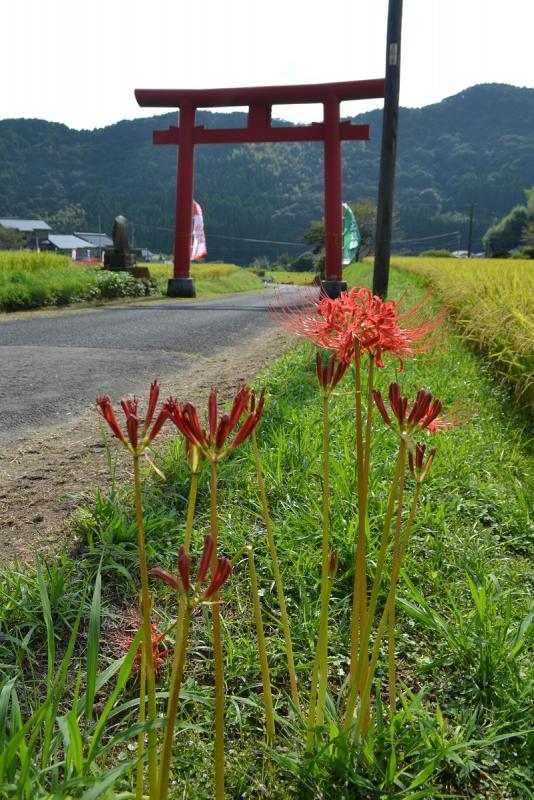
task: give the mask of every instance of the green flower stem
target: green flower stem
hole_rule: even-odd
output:
[[[316,715],[316,725],[323,725],[328,675],[328,609],[332,583],[329,576],[330,556],[329,536],[330,528],[330,493],[329,448],[329,397],[326,393],[323,397],[323,516],[322,524],[323,528],[322,549],[321,596],[321,602],[318,651],[319,683],[318,687]]]
[[[186,595],[182,593],[180,599],[179,615],[177,625],[177,635],[174,654],[173,675],[167,713],[167,727],[160,765],[158,792],[158,800],[167,800],[170,772],[170,766],[172,755],[173,738],[182,680],[192,611],[189,607]]]
[[[134,474],[134,488],[136,511],[139,563],[141,582],[141,603],[143,638],[143,648],[146,658],[146,667],[148,698],[148,720],[151,722],[156,720],[156,703],[155,672],[153,659],[151,621],[151,607],[149,591],[148,572],[146,556],[142,505],[139,454],[133,454]],[[155,797],[157,782],[157,729],[149,729],[148,734],[148,757],[149,795]]]
[[[412,526],[420,493],[420,486],[418,482],[413,498],[409,516],[399,550],[398,557],[393,566],[389,590],[382,616],[376,634],[368,675],[362,696],[360,709],[356,723],[355,730],[359,735],[368,712],[369,700],[372,683],[376,669],[380,645],[392,601],[395,597],[396,586],[404,553],[408,544]],[[353,723],[353,717],[357,692],[357,686],[361,676],[361,670],[362,664],[360,663],[357,670],[347,703],[347,709],[343,732],[349,733]],[[367,639],[370,635],[370,624],[366,632]]]
[[[367,404],[366,427],[364,450],[363,481],[363,494],[364,520],[368,519],[367,518],[369,477],[372,431],[372,416],[374,405],[373,393],[374,383],[374,375],[375,357],[369,353],[368,389],[367,394]],[[364,587],[363,608],[365,612],[365,619],[361,621],[360,638],[370,616],[367,606],[367,585],[365,582]],[[365,682],[367,671],[367,659],[363,665],[362,682]],[[367,572],[366,563],[364,563],[364,574],[366,580],[367,578]],[[367,644],[362,651],[367,655]]]
[[[396,462],[394,475],[392,481],[379,549],[370,597],[368,611],[368,622],[369,634],[372,625],[376,609],[388,544],[390,536],[390,530],[401,477],[404,475],[406,462],[406,446],[403,440],[401,440]]]
[[[420,492],[421,484],[417,482],[408,520],[392,570],[391,582],[386,602],[377,631],[371,659],[370,668],[362,698],[362,702],[356,722],[355,729],[356,737],[361,733],[364,716],[369,703],[370,694],[379,654],[380,645],[386,623],[396,601],[396,591],[402,560],[408,544]]]
[[[190,490],[189,492],[188,505],[185,530],[184,535],[184,540],[183,544],[186,551],[189,553],[194,518],[199,477],[199,472],[193,472],[191,476]]]
[[[167,711],[167,723],[158,779],[159,800],[163,800],[167,797],[169,776],[175,725],[183,672],[190,617],[186,595],[182,593],[180,597],[177,621],[174,626],[175,630],[175,642],[173,654],[173,661],[169,685],[170,689]],[[189,552],[196,502],[199,474],[194,471],[191,476],[186,523],[183,543],[185,550]]]
[[[404,473],[406,460],[406,447],[405,442],[401,440],[394,474],[390,490],[379,550],[369,603],[366,628],[362,633],[360,653],[354,677],[351,683],[346,708],[346,724],[350,724],[353,717],[359,683],[365,673],[365,664],[371,631],[374,619],[389,538],[389,534],[401,475]]]
[[[365,627],[367,614],[366,539],[366,525],[367,485],[368,481],[365,474],[365,462],[363,438],[361,363],[361,354],[358,342],[355,348],[354,358],[355,370],[355,406],[358,496],[358,526],[354,578],[352,619],[351,628],[351,645],[350,676],[352,681],[355,673],[361,649],[362,634]]]
[[[267,537],[280,612],[282,628],[284,637],[292,701],[300,713],[301,710],[294,659],[289,619],[285,599],[281,573],[273,533],[272,523],[269,510],[261,461],[255,431],[251,435],[251,444],[255,460],[256,472],[264,521]]]
[[[390,709],[393,714],[396,706],[396,677],[395,654],[395,597],[394,597],[390,613],[388,617],[388,680]],[[405,470],[403,467],[399,482],[399,496],[397,508],[395,536],[393,555],[392,574],[395,569],[395,565],[400,553],[402,512],[403,508]],[[404,457],[406,454],[406,444],[401,440],[401,451],[404,450]]]
[[[251,590],[257,637],[260,666],[262,678],[263,692],[266,720],[267,742],[269,746],[273,746],[275,735],[275,727],[271,686],[264,631],[261,609],[261,605],[259,600],[257,576],[255,566],[253,550],[251,546],[247,546],[247,552],[251,584]]]
[[[358,493],[358,528],[354,576],[351,634],[351,651],[350,672],[351,678],[354,674],[358,658],[362,613],[362,598],[366,598],[365,539],[365,516],[363,508],[364,486],[363,487],[364,468],[362,409],[361,366],[361,357],[359,345],[357,342],[354,354],[355,376],[355,412],[356,434],[356,458]]]
[[[144,792],[144,748],[145,732],[141,731],[138,735],[137,744],[137,755],[138,757],[136,775],[136,800],[142,800]],[[141,651],[140,685],[139,694],[139,709],[138,720],[141,724],[145,722],[146,714],[146,660],[144,647]]]
[[[218,592],[213,597],[211,608],[212,614],[215,682],[215,800],[224,800],[225,789],[224,784],[224,689],[223,656],[221,626],[220,609],[218,599]],[[217,491],[218,463],[214,458],[211,462],[210,497],[210,513],[211,531],[214,541],[213,553],[211,563],[211,574],[215,575],[217,564],[218,517],[217,512]]]
[[[316,715],[317,691],[317,684],[319,665],[319,643],[318,641],[312,669],[310,696],[307,727],[306,750],[307,753],[311,752],[315,743],[315,735],[314,735]]]
[[[364,468],[366,496],[367,501],[368,482],[372,435],[372,417],[374,405],[373,393],[374,385],[374,377],[375,357],[370,354],[369,359],[368,386],[367,407],[365,444],[364,457]]]

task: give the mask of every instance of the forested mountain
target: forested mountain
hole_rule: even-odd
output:
[[[415,252],[429,245],[463,249],[466,245],[469,204],[475,203],[474,249],[481,249],[481,237],[487,226],[524,200],[523,190],[534,185],[534,90],[499,84],[477,85],[439,103],[419,109],[401,108],[397,164],[395,249]],[[0,121],[0,217],[43,217],[57,230],[97,230],[100,216],[102,229],[110,233],[113,217],[122,212],[135,227],[135,244],[170,253],[174,220],[176,147],[152,145],[152,131],[177,123],[175,113],[117,123],[94,131],[77,131],[60,124],[24,119]],[[298,243],[312,220],[321,218],[323,199],[322,145],[318,143],[254,145],[204,145],[196,147],[195,194],[204,211],[210,257],[248,263],[254,256],[299,251],[299,246],[251,243],[244,238]],[[381,109],[357,116],[353,121],[370,123],[371,141],[343,144],[344,198],[348,203],[376,197],[379,165]],[[199,111],[196,120],[207,127],[239,127],[246,124],[246,114]],[[429,236],[424,242],[403,242]]]

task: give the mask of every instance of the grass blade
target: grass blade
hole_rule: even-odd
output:
[[[136,635],[127,653],[122,662],[117,679],[116,685],[103,710],[96,724],[86,762],[86,766],[89,766],[95,758],[97,749],[107,720],[115,703],[118,696],[123,689],[130,674],[142,636],[142,629],[140,629]]]
[[[101,574],[99,569],[96,578],[90,613],[87,652],[87,685],[85,699],[85,714],[89,722],[92,718],[94,701],[96,686],[96,679],[99,649],[100,631],[101,609]]]
[[[47,677],[48,685],[52,685],[52,679],[54,674],[55,652],[55,640],[53,622],[49,597],[42,569],[38,566],[37,573],[39,591],[43,615],[46,627],[47,635],[47,646],[48,656]]]

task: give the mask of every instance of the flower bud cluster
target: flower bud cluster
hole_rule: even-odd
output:
[[[113,409],[111,398],[107,395],[98,397],[96,402],[103,417],[115,437],[121,441],[132,454],[139,455],[149,446],[161,429],[165,421],[170,417],[165,405],[160,411],[152,426],[154,418],[160,391],[160,385],[156,380],[150,386],[148,406],[144,420],[140,419],[138,411],[139,405],[139,397],[121,400],[121,404],[126,420],[126,435],[122,430]]]
[[[232,562],[223,556],[217,560],[215,569],[212,574],[211,580],[206,588],[202,590],[214,553],[215,542],[212,535],[208,534],[205,538],[203,551],[200,562],[196,581],[192,584],[191,577],[191,568],[192,558],[186,551],[183,545],[180,547],[178,559],[178,577],[174,576],[160,566],[150,570],[150,574],[161,579],[175,591],[187,595],[190,607],[193,607],[213,597],[227,581],[232,571]]]
[[[166,404],[165,408],[170,419],[184,436],[191,446],[196,447],[204,457],[214,461],[219,461],[248,437],[259,422],[263,408],[266,390],[262,390],[257,404],[255,392],[247,386],[240,386],[237,391],[230,412],[219,418],[217,404],[217,389],[212,389],[208,402],[208,425],[207,430],[201,426],[196,407],[191,403],[178,403],[171,398]],[[241,420],[241,426],[232,440],[227,442]]]
[[[339,361],[337,353],[331,353],[329,361],[324,365],[321,354],[317,351],[316,358],[316,372],[318,381],[325,395],[330,394],[340,381],[347,370],[349,362]]]

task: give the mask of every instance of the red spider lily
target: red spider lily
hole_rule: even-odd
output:
[[[212,389],[208,401],[208,429],[202,428],[196,408],[192,403],[180,404],[171,399],[164,405],[169,417],[191,445],[198,448],[204,456],[213,460],[220,460],[250,435],[258,423],[263,409],[265,394],[263,389],[256,405],[256,394],[247,386],[242,385],[237,389],[230,412],[219,418],[217,404],[217,389]],[[243,420],[241,426],[231,442],[227,442],[241,420]]]
[[[432,394],[423,389],[418,391],[413,405],[409,404],[408,398],[401,395],[401,386],[395,381],[389,388],[389,401],[391,409],[399,424],[401,433],[410,433],[418,428],[423,429],[427,428],[432,433],[462,424],[471,416],[468,412],[458,407],[439,417],[443,407],[441,401],[436,399],[432,401]],[[373,390],[373,397],[383,419],[389,426],[393,427],[392,421],[386,409],[384,401],[379,391]]]
[[[313,303],[310,295],[302,302],[271,309],[271,313],[283,328],[297,335],[304,336],[323,348],[335,350],[343,361],[349,361],[357,343],[361,353],[368,353],[376,359],[377,366],[383,367],[382,354],[388,353],[399,359],[401,367],[403,358],[434,346],[437,342],[436,332],[447,316],[444,310],[436,315],[427,303],[428,294],[413,308],[401,314],[397,301],[386,302],[361,286],[343,293],[335,300],[322,295]]]
[[[319,351],[316,355],[316,372],[319,383],[325,394],[329,394],[339,382],[345,373],[348,366],[348,362],[342,361],[338,361],[338,356],[335,352],[331,354],[329,362],[324,365]]]
[[[409,461],[409,467],[417,482],[421,483],[425,478],[432,465],[436,452],[436,448],[430,448],[426,462],[424,460],[426,448],[426,445],[417,443],[415,449],[415,456],[410,450],[408,455]]]
[[[165,405],[160,411],[154,423],[150,429],[154,417],[160,390],[159,382],[155,381],[150,386],[147,410],[144,420],[140,419],[138,414],[139,398],[127,399],[122,399],[120,403],[126,418],[126,437],[119,424],[113,408],[111,398],[107,395],[98,397],[96,401],[100,411],[115,437],[119,439],[131,452],[138,455],[151,443],[169,417],[169,413]]]
[[[197,579],[194,585],[194,591],[190,603],[195,605],[213,596],[224,584],[228,579],[232,570],[232,564],[230,560],[223,557],[218,559],[215,571],[207,588],[201,593],[201,588],[206,578],[213,554],[214,544],[214,537],[209,533],[205,538],[203,552],[201,557]],[[182,544],[179,551],[178,564],[179,580],[162,568],[157,567],[150,570],[151,574],[161,579],[175,591],[183,591],[188,595],[191,590],[190,568],[192,559],[186,552]]]
[[[164,664],[166,655],[173,651],[167,649],[162,649],[162,643],[165,637],[157,631],[156,625],[152,623],[151,632],[152,649],[154,668],[157,673]],[[123,651],[127,652],[131,646],[138,632],[134,632],[130,635],[122,636],[114,636],[113,640]],[[141,665],[142,653],[142,643],[140,643],[133,663],[132,672],[138,671]]]

